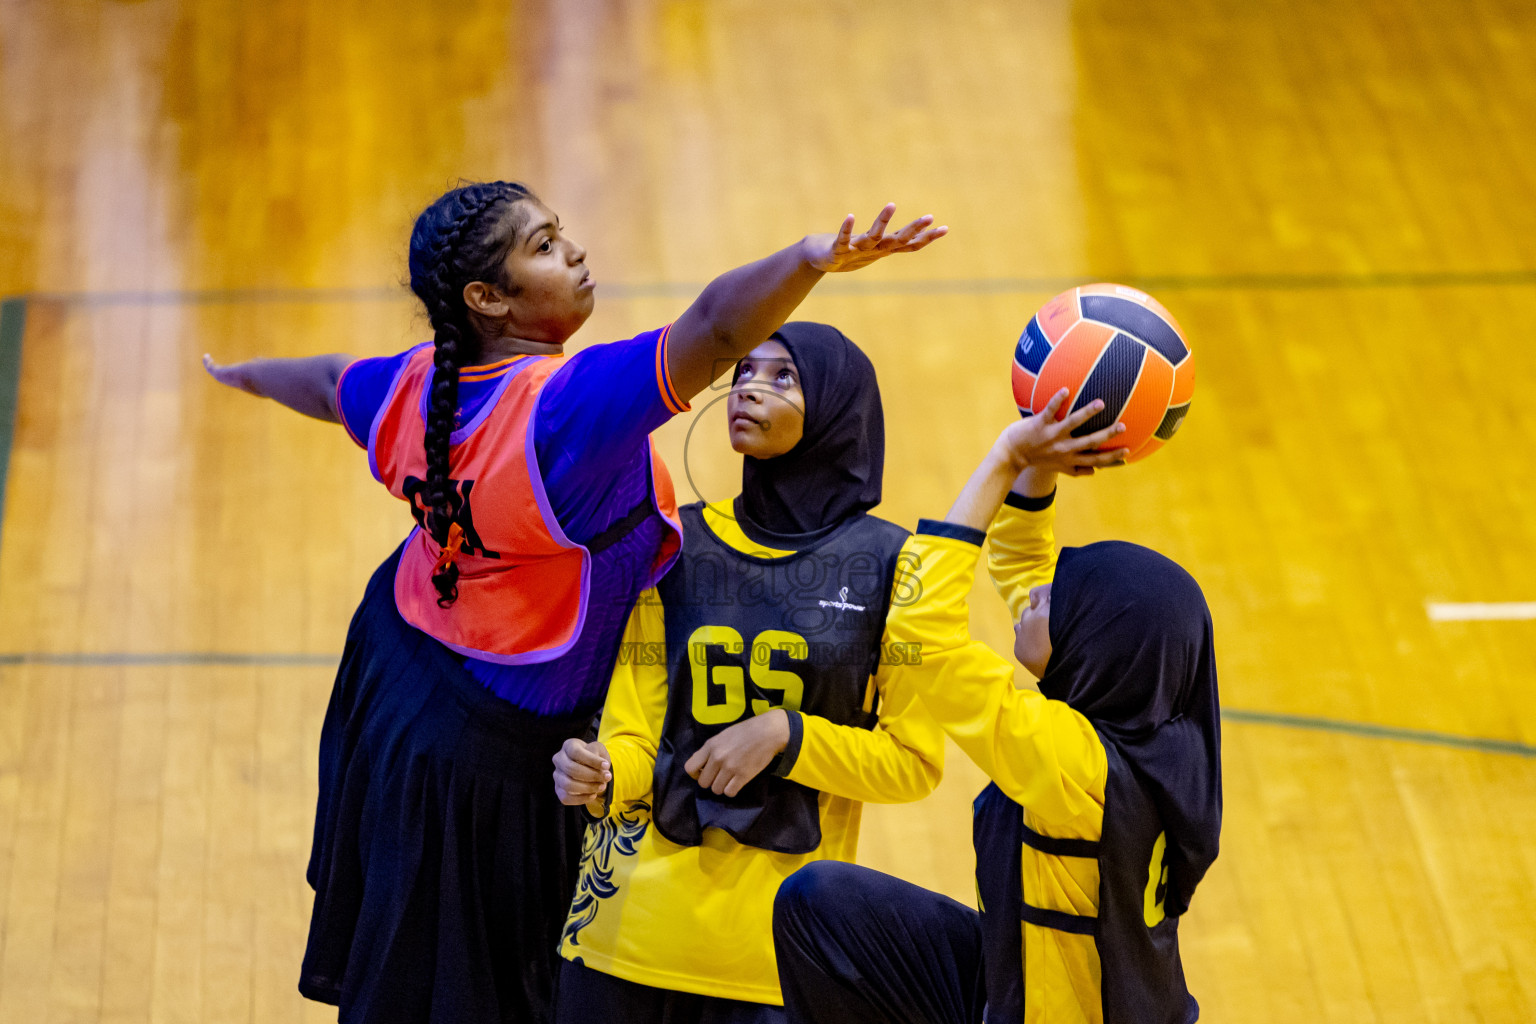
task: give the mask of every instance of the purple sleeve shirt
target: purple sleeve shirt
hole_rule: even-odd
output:
[[[645,442],[650,432],[689,407],[678,400],[666,371],[666,327],[622,341],[592,346],[569,358],[544,385],[536,407],[533,426],[536,455],[551,507],[566,537],[586,545],[650,497],[651,462]],[[545,715],[597,709],[605,694],[625,622],[668,528],[654,514],[619,541],[593,554],[591,566],[591,595],[581,643],[553,661],[523,666],[503,666],[470,658],[464,668],[494,692],[522,708]],[[358,360],[348,366],[337,385],[337,409],[352,439],[364,447],[396,374],[411,352]],[[459,422],[471,421],[514,361],[461,370]]]
[[[572,356],[546,382],[535,411],[534,439],[539,467],[553,511],[568,538],[583,544],[628,512],[644,492],[631,494],[624,507],[612,507],[633,488],[623,486],[643,459],[645,437],[687,406],[677,400],[665,370],[665,327],[621,341],[591,346]],[[357,360],[347,367],[337,384],[337,406],[341,422],[355,442],[366,447],[372,424],[385,402],[391,382],[413,350],[392,356]],[[469,422],[494,392],[501,378],[494,365],[461,370],[459,422]]]

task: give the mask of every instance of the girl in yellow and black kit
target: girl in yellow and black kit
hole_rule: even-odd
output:
[[[1057,421],[1064,390],[1041,415],[1008,427],[943,521],[921,521],[910,548],[923,598],[893,610],[888,626],[894,642],[921,642],[924,672],[909,677],[927,710],[993,782],[974,803],[979,912],[908,883],[853,865],[812,864],[783,884],[776,901],[774,929],[786,1005],[791,1022],[871,1021],[906,1024],[1189,1024],[1199,1016],[1178,956],[1178,922],[1217,851],[1221,814],[1218,693],[1210,616],[1197,583],[1174,562],[1135,544],[1103,542],[1055,553],[1052,532],[1055,469],[1067,468],[1028,453],[1044,435],[1055,435],[1058,456],[1087,441],[1109,449],[1120,425],[1079,440],[1069,436],[1091,410]],[[990,575],[1018,621],[1014,654],[1039,680],[1039,693],[1013,686],[1013,665],[968,636],[968,599],[983,540],[991,541]]]
[[[884,451],[883,415],[873,367],[863,353],[834,327],[790,322],[738,364],[728,402],[732,447],[744,454],[743,492],[732,506],[683,506],[684,549],[677,564],[633,612],[603,713],[598,743],[568,742],[556,759],[556,786],[566,803],[585,803],[599,819],[588,831],[577,888],[563,936],[555,1020],[583,1024],[767,1024],[784,1020],[771,934],[772,897],[781,881],[809,861],[855,859],[861,801],[908,802],[930,794],[942,773],[943,734],[918,704],[905,676],[919,669],[885,641],[887,609],[905,597],[891,589],[908,531],[867,513],[880,501]]]

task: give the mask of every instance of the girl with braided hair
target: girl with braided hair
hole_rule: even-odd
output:
[[[595,287],[581,246],[564,234],[556,215],[522,184],[495,182],[457,187],[418,217],[410,247],[411,286],[430,316],[434,340],[391,357],[360,359],[337,355],[204,365],[218,381],[342,426],[367,453],[374,477],[410,506],[416,528],[375,573],[354,616],[321,736],[319,802],[308,878],[317,893],[299,989],[308,997],[339,1005],[341,1021],[546,1022],[557,950],[583,838],[579,809],[561,806],[546,773],[564,740],[585,735],[604,698],[625,626],[639,593],[655,584],[677,556],[681,532],[670,480],[648,436],[782,324],[824,273],[858,269],[892,253],[917,251],[946,232],[925,216],[888,235],[892,204],[858,237],[850,215],[835,234],[815,235],[715,279],[673,324],[564,357],[564,344],[591,315]]]

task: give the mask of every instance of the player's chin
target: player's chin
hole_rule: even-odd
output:
[[[595,294],[592,288],[582,288],[577,291],[570,304],[570,318],[578,327],[586,322],[595,308]]]
[[[754,424],[740,423],[733,422],[729,429],[729,436],[732,449],[740,455],[759,457],[762,447],[760,432]]]

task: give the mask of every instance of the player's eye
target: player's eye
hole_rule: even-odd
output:
[[[546,237],[539,247],[538,251],[542,253],[551,251],[552,247],[552,240]]]

